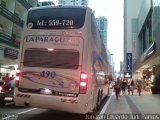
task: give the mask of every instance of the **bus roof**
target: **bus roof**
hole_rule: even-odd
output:
[[[60,5],[56,6],[50,5],[52,6],[43,6],[31,8],[30,7],[29,11],[34,10],[44,9],[49,8],[81,8],[84,9],[82,8],[87,9],[91,9],[92,10],[90,7],[86,6],[64,6]]]

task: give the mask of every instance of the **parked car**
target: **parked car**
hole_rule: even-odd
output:
[[[7,83],[3,82],[5,81],[0,80],[0,106],[4,106],[5,104],[9,102],[13,102],[13,96],[14,90],[15,80],[11,80]]]

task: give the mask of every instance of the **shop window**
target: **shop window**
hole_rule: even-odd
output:
[[[153,44],[152,35],[152,21],[151,16],[150,16],[147,23],[148,33],[149,31],[148,35],[149,39],[148,40],[149,46],[152,42]]]
[[[142,51],[144,52],[146,48],[146,30],[144,29],[142,33]]]

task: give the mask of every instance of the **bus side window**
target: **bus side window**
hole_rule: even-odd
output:
[[[94,17],[93,13],[92,15],[91,20],[91,30],[93,39],[95,44],[97,45],[96,34],[97,36],[96,31],[96,27]]]

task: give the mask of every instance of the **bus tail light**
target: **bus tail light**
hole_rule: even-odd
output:
[[[0,93],[4,92],[6,89],[6,82],[3,82],[3,85],[0,86]]]
[[[15,86],[18,87],[19,87],[19,82],[21,73],[20,69],[17,69],[16,73],[15,82]]]
[[[81,73],[80,80],[80,94],[85,94],[87,90],[87,85],[88,77],[86,73]]]
[[[16,76],[20,76],[21,71],[20,71],[19,67],[16,72]]]
[[[0,93],[1,93],[3,89],[1,85],[0,88]]]

